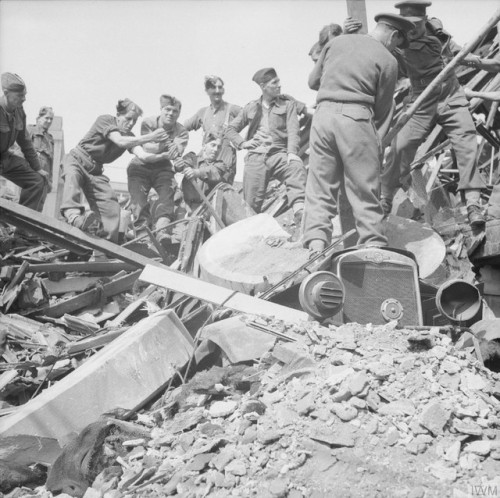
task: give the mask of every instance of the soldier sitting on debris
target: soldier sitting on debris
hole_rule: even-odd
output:
[[[252,78],[261,88],[262,96],[246,105],[229,125],[227,134],[232,143],[239,148],[248,150],[245,160],[243,184],[243,197],[258,214],[261,210],[268,183],[273,177],[286,184],[288,205],[292,207],[296,224],[300,226],[303,212],[306,171],[298,154],[299,148],[299,124],[297,114],[297,103],[292,99],[281,96],[280,80],[274,68],[265,68],[256,72]],[[248,125],[248,129],[246,141],[239,133]]]
[[[39,159],[42,169],[48,173],[48,191],[50,191],[52,186],[52,177],[54,153],[54,140],[49,130],[53,122],[54,114],[52,107],[43,106],[40,109],[35,125],[28,125],[28,130]]]
[[[228,183],[232,176],[232,169],[219,158],[219,152],[222,142],[220,136],[209,134],[205,139],[205,143],[200,154],[197,155],[192,152],[185,155],[180,165],[184,176],[182,183],[182,189],[184,201],[192,212],[203,202],[197,190],[200,189],[206,195],[220,182]]]
[[[47,191],[47,181],[48,173],[42,169],[38,156],[26,128],[26,117],[22,105],[26,98],[26,86],[24,82],[17,74],[9,73],[3,73],[1,77],[1,84],[4,96],[0,98],[0,175],[22,188],[19,203],[38,212],[42,210]],[[10,149],[17,142],[24,156],[14,154]],[[18,231],[22,236],[27,235]]]
[[[114,161],[128,150],[146,162],[154,162],[164,160],[167,155],[147,153],[140,145],[152,142],[159,142],[169,137],[162,128],[136,138],[131,131],[142,111],[137,104],[128,99],[118,101],[116,116],[108,115],[99,116],[89,131],[80,142],[65,158],[63,164],[64,187],[61,208],[61,213],[69,224],[92,233],[98,233],[109,240],[116,243],[118,239],[120,216],[120,207],[116,194],[110,184],[109,178],[103,174],[103,165]],[[92,211],[86,213],[81,200],[82,192],[85,196]]]
[[[155,144],[149,144],[144,147],[147,152],[156,155],[160,158],[152,164],[138,157],[133,158],[127,170],[129,191],[131,198],[131,208],[134,218],[134,228],[139,232],[146,226],[150,228],[153,221],[148,200],[149,193],[152,188],[158,193],[158,203],[154,214],[156,230],[167,227],[174,220],[174,197],[176,186],[174,177],[175,173],[173,163],[181,157],[188,142],[188,133],[184,126],[177,122],[181,109],[181,102],[173,96],[163,94],[160,98],[161,115],[145,118],[141,126],[141,133],[146,135],[155,131],[162,130],[166,135],[165,139]],[[157,233],[157,238],[161,240],[168,237],[167,231],[163,230]]]

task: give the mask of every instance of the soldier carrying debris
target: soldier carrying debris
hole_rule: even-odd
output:
[[[381,197],[385,213],[390,213],[395,192],[409,174],[409,169],[418,148],[436,122],[441,125],[451,142],[456,155],[460,178],[458,189],[464,193],[470,226],[481,227],[486,223],[480,205],[480,194],[485,185],[477,169],[477,143],[475,127],[468,108],[467,100],[454,72],[442,82],[409,120],[392,142],[383,173]],[[427,0],[404,0],[395,4],[402,16],[409,17],[416,22],[416,28],[410,35],[410,45],[399,52],[398,58],[411,83],[412,103],[443,69],[453,50],[451,36],[443,30],[441,22],[437,19],[427,19],[426,8],[432,4]],[[347,32],[353,32],[348,22],[345,26]]]
[[[306,171],[298,154],[300,141],[296,102],[291,98],[281,96],[280,80],[274,68],[265,68],[256,72],[252,78],[261,88],[262,96],[246,105],[229,125],[227,136],[238,148],[248,150],[245,160],[243,184],[243,197],[256,212],[260,212],[265,197],[267,186],[271,178],[276,178],[285,183],[289,205],[293,209],[296,226],[300,226],[303,212]],[[239,134],[248,124],[247,140],[243,139]]]
[[[359,244],[388,245],[382,229],[383,212],[378,198],[381,160],[380,140],[388,130],[393,112],[393,95],[397,79],[397,61],[389,51],[408,43],[407,32],[414,28],[414,24],[401,16],[393,14],[380,14],[375,17],[377,25],[369,35],[346,36],[342,35],[332,39],[324,48],[309,78],[309,87],[318,91],[317,98],[318,106],[313,118],[310,139],[310,160],[306,191],[306,201],[304,221],[304,245],[309,248],[312,254],[323,250],[330,242],[332,234],[332,219],[337,213],[337,197],[343,183],[352,208],[359,237]]]
[[[17,74],[9,73],[3,73],[1,77],[1,83],[4,96],[0,98],[0,174],[22,188],[19,204],[41,212],[46,197],[48,173],[42,167],[26,127],[26,116],[23,109],[23,103],[26,99],[26,86],[23,80]],[[10,149],[17,142],[24,156],[14,154]]]
[[[100,234],[116,244],[118,239],[120,216],[120,207],[116,194],[112,188],[108,177],[103,174],[104,164],[111,163],[128,150],[146,162],[154,162],[166,159],[165,155],[148,153],[139,145],[168,139],[167,133],[161,128],[136,138],[131,131],[143,110],[128,98],[117,102],[117,116],[107,115],[99,116],[88,132],[80,142],[65,158],[63,164],[64,187],[61,208],[61,212],[68,223],[82,230]],[[88,201],[91,211],[86,213],[81,201],[82,191]]]
[[[166,139],[154,144],[145,145],[144,148],[147,152],[156,156],[157,160],[153,163],[138,157],[133,158],[127,170],[128,180],[128,187],[131,198],[131,209],[134,216],[134,225],[136,230],[140,232],[145,226],[150,228],[153,220],[148,199],[149,192],[153,187],[158,195],[158,201],[154,216],[156,230],[167,227],[174,220],[174,198],[176,186],[174,164],[182,155],[189,139],[187,130],[177,121],[181,110],[181,102],[173,96],[164,94],[160,98],[161,115],[145,118],[141,126],[141,133],[146,136],[159,130],[163,131],[166,135]],[[159,240],[168,238],[169,234],[164,229],[157,234]]]

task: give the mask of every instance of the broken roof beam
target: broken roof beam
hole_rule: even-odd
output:
[[[162,264],[128,249],[119,246],[113,243],[103,239],[90,236],[78,229],[62,221],[47,216],[13,202],[4,199],[0,199],[0,215],[2,220],[17,226],[23,225],[24,228],[33,232],[42,238],[56,240],[55,244],[65,248],[68,244],[82,250],[82,246],[89,249],[100,251],[111,257],[115,258],[130,264],[137,268],[142,268],[148,264],[157,266],[168,270],[168,266]]]
[[[203,300],[219,306],[235,310],[240,312],[276,318],[287,322],[298,323],[308,320],[308,314],[302,311],[280,305],[241,293],[236,291],[175,272],[163,270],[148,264],[139,277],[142,281],[165,288]]]
[[[130,289],[138,278],[141,272],[140,269],[134,272],[105,284],[101,287],[92,289],[69,299],[44,308],[41,310],[33,310],[38,315],[44,315],[53,318],[57,318],[94,304],[102,297],[107,298],[126,291]]]
[[[119,261],[107,261],[105,262],[71,262],[65,263],[63,262],[51,263],[29,264],[28,272],[37,273],[42,273],[61,272],[68,273],[72,272],[83,273],[116,273],[122,270],[131,271],[137,268],[137,266]]]

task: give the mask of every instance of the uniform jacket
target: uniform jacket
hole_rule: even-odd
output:
[[[269,132],[273,141],[271,151],[275,152],[284,151],[298,155],[300,138],[299,133],[299,125],[296,105],[295,101],[286,98],[278,97],[269,109]],[[241,144],[245,141],[239,133],[247,126],[251,123],[257,112],[258,106],[262,106],[262,98],[249,102],[229,125],[227,132],[228,137],[234,145],[240,148]],[[253,137],[247,137],[248,140]]]
[[[38,157],[26,127],[26,116],[22,107],[17,108],[13,113],[7,112],[5,95],[0,98],[0,161],[9,155],[9,150],[16,142],[33,170],[38,171],[41,167]]]

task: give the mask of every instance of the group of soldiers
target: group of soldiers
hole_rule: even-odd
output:
[[[237,150],[246,150],[243,179],[243,197],[256,213],[261,212],[269,181],[275,178],[285,185],[288,205],[292,209],[302,242],[314,254],[321,251],[332,241],[332,219],[338,215],[339,195],[345,195],[353,213],[360,245],[387,246],[382,219],[390,212],[395,191],[408,183],[410,167],[419,146],[436,123],[440,124],[450,140],[455,153],[460,178],[458,189],[463,193],[471,226],[480,228],[486,223],[480,204],[480,192],[485,186],[477,168],[477,143],[475,129],[464,91],[453,72],[438,86],[392,142],[385,161],[382,142],[392,123],[396,83],[401,76],[409,78],[411,101],[415,100],[441,71],[453,53],[459,49],[437,19],[427,17],[428,0],[405,0],[394,4],[400,13],[378,13],[374,29],[368,35],[356,34],[362,23],[349,17],[344,24],[344,30],[337,25],[326,26],[309,53],[315,64],[309,78],[309,87],[318,92],[314,111],[290,96],[282,94],[279,76],[274,68],[261,68],[252,77],[262,94],[243,107],[224,101],[224,82],[220,76],[205,76],[204,87],[210,103],[182,124],[178,121],[182,105],[176,97],[165,94],[160,96],[160,114],[142,119],[140,137],[131,132],[143,110],[128,98],[118,102],[115,115],[100,115],[85,136],[65,157],[62,166],[64,186],[60,213],[70,225],[117,242],[121,208],[104,170],[104,165],[113,162],[127,150],[133,155],[127,170],[130,205],[136,232],[149,228],[157,229],[160,238],[169,236],[167,229],[175,218],[176,173],[183,172],[181,188],[188,210],[194,210],[210,190],[220,182],[232,184],[236,172]],[[4,95],[0,100],[0,173],[21,187],[20,203],[38,211],[42,209],[49,184],[53,142],[48,131],[54,115],[50,107],[41,108],[35,128],[28,129],[22,105],[26,94],[26,86],[20,76],[4,72],[1,81]],[[313,115],[309,143],[309,166],[307,170],[299,154],[299,115]],[[190,131],[203,129],[203,145],[200,154],[185,153]],[[485,61],[470,55],[463,63],[485,68]],[[153,188],[159,197],[153,213],[147,197]],[[87,212],[82,202],[82,193],[91,209]],[[11,148],[17,142],[23,154],[19,154]]]

